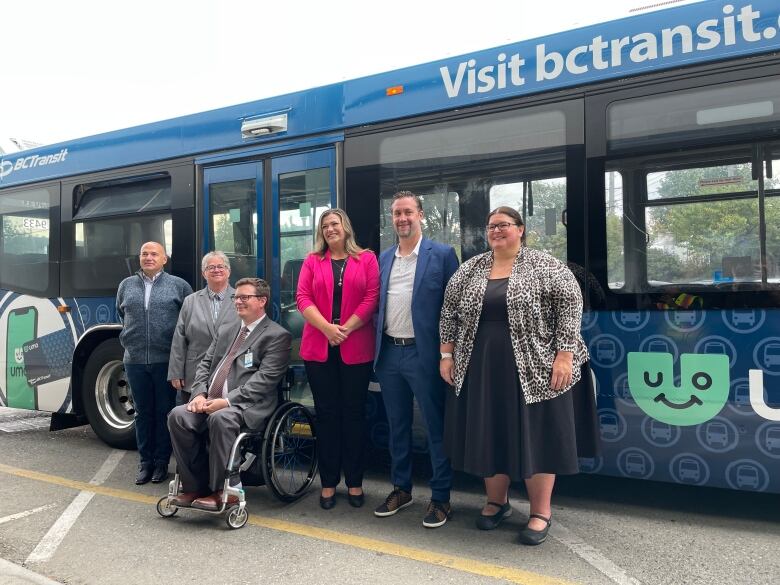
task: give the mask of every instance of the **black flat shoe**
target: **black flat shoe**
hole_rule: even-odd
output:
[[[519,539],[522,544],[534,546],[542,543],[546,539],[551,523],[551,519],[538,514],[531,514],[529,517],[529,523],[531,518],[536,518],[546,522],[545,528],[539,531],[530,529],[527,524],[519,533]]]
[[[333,508],[336,504],[336,499],[335,494],[333,496],[327,497],[320,496],[320,504],[321,508],[325,510],[329,510]]]
[[[352,507],[359,508],[363,506],[365,498],[364,497],[364,492],[356,495],[348,494],[348,502]]]
[[[505,504],[501,504],[494,502],[488,502],[488,505],[497,506],[498,510],[495,514],[489,515],[480,514],[476,521],[477,528],[481,530],[491,530],[497,528],[501,522],[512,514],[512,509],[508,500]]]
[[[135,481],[135,485],[142,485],[148,483],[152,479],[153,471],[153,467],[150,465],[139,465],[138,472]]]

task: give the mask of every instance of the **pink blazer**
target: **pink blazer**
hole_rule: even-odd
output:
[[[377,310],[379,294],[379,275],[378,262],[373,252],[365,251],[357,258],[349,257],[344,272],[341,313],[341,323],[345,323],[353,314],[357,315],[363,323],[362,327],[352,332],[340,346],[342,360],[347,364],[356,364],[370,362],[374,360],[375,335],[374,314]],[[329,250],[322,259],[316,254],[309,254],[302,265],[297,288],[297,307],[301,313],[313,304],[327,321],[332,319],[332,309],[334,282]],[[329,347],[327,337],[306,321],[304,327],[300,349],[300,358],[310,361],[323,362],[327,361]]]

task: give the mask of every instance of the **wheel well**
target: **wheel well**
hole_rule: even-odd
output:
[[[83,382],[84,374],[84,370],[89,359],[96,347],[108,339],[118,338],[120,329],[101,329],[90,333],[79,341],[73,355],[71,381],[70,387],[74,414],[85,415],[81,389]]]

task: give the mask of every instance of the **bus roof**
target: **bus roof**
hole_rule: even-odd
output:
[[[0,187],[54,179],[76,174],[245,147],[260,147],[269,141],[288,140],[380,122],[670,68],[780,50],[780,5],[774,0],[754,0],[749,3],[702,2],[634,16],[442,60],[284,95],[46,146],[0,158]],[[286,127],[277,133],[241,135],[242,125]]]

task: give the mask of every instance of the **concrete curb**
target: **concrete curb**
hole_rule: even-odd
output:
[[[38,585],[61,585],[61,583],[50,579],[4,559],[0,558],[0,581],[5,585],[25,585],[29,584]]]

